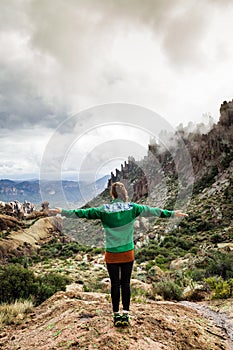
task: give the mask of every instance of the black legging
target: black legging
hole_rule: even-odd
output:
[[[111,282],[111,295],[113,310],[113,312],[119,312],[120,294],[120,290],[121,288],[123,310],[129,311],[130,301],[131,292],[130,291],[130,280],[132,272],[133,264],[133,260],[132,262],[122,263],[107,263],[107,267],[109,275]]]

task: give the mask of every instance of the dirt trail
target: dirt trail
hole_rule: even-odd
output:
[[[233,348],[233,317],[230,317],[228,313],[221,311],[219,311],[219,309],[216,311],[211,308],[207,305],[200,303],[196,303],[187,301],[183,301],[179,303],[186,306],[187,306],[198,311],[201,315],[210,320],[218,327],[224,331],[229,338],[229,345],[232,350]]]

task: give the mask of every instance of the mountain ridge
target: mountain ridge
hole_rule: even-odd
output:
[[[40,181],[39,179],[29,180],[18,180],[0,179],[0,200],[4,202],[9,202],[13,200],[17,200],[21,202],[25,200],[29,200],[35,204],[40,204],[44,199],[43,197],[53,205],[59,205],[63,204],[63,207],[66,202],[77,206],[79,204],[83,201],[82,197],[82,193],[84,193],[85,197],[90,198],[94,193],[98,193],[102,192],[106,185],[109,176],[105,175],[99,179],[93,184],[83,182],[79,182],[74,180],[46,180]]]

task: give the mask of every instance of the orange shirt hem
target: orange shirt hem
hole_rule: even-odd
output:
[[[105,254],[105,262],[108,263],[124,263],[134,261],[134,249],[133,249],[126,252],[122,252],[114,253],[106,251]]]

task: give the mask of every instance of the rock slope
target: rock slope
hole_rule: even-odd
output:
[[[89,350],[99,349],[104,350],[132,350],[136,349],[143,350],[199,350],[232,350],[232,346],[224,333],[210,321],[191,308],[177,303],[148,301],[147,303],[132,303],[131,312],[131,325],[127,328],[115,328],[112,324],[111,307],[108,294],[84,293],[74,289],[66,292],[59,292],[35,309],[35,312],[29,315],[28,319],[19,325],[13,325],[2,331],[0,342],[1,348],[5,350],[13,350],[17,349],[28,350],[82,349]]]

